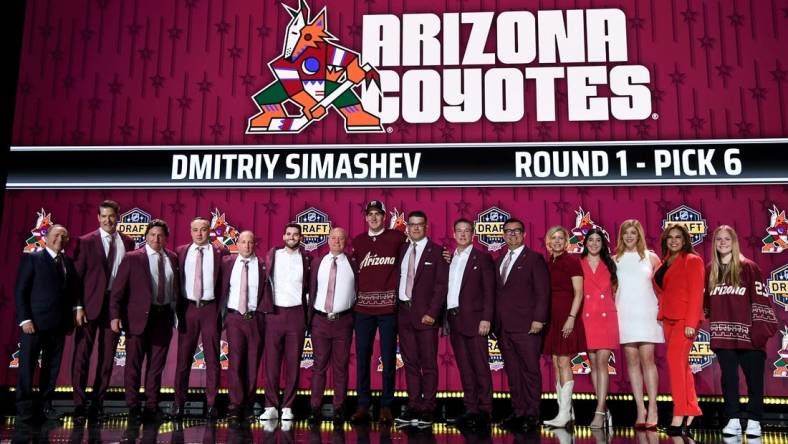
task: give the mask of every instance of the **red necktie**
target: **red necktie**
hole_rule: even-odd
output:
[[[412,292],[414,284],[415,278],[416,251],[417,246],[418,245],[414,243],[412,246],[411,252],[409,256],[409,260],[408,264],[406,280],[406,294],[409,299],[412,299]]]
[[[203,251],[203,247],[197,247],[197,255],[195,267],[195,277],[193,290],[193,294],[198,304],[201,300],[203,295],[203,262],[204,256]]]
[[[337,262],[337,258],[335,255],[332,259],[332,263],[330,268],[328,284],[326,298],[325,302],[324,309],[326,313],[333,313],[333,309],[335,294],[336,286],[337,268],[338,270]]]
[[[157,303],[161,305],[165,304],[165,286],[166,276],[164,260],[164,252],[158,252],[158,266],[157,299]]]
[[[248,305],[248,280],[249,260],[242,260],[243,266],[241,273],[240,281],[238,312],[243,315],[245,315],[247,311]]]

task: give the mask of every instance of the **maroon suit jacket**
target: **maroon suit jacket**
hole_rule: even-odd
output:
[[[190,243],[176,247],[176,253],[179,262],[181,291],[177,300],[176,308],[179,319],[179,323],[183,323],[187,306],[186,289],[185,266],[188,250],[192,243]],[[222,258],[230,252],[225,248],[219,248],[209,243],[213,256],[213,263],[214,297],[218,302],[218,296],[221,289],[221,283],[220,272],[222,268]]]
[[[147,249],[143,247],[126,254],[120,265],[118,274],[112,285],[110,301],[110,319],[122,319],[124,328],[127,333],[134,335],[138,335],[143,333],[147,323],[149,313],[153,298],[152,281],[147,254]],[[174,287],[172,307],[175,308],[175,300],[179,292],[179,271],[177,257],[171,250],[165,249],[171,264],[175,278],[173,282]]]
[[[314,307],[317,295],[318,285],[318,275],[320,266],[324,258],[330,254],[330,251],[320,256],[314,261],[314,266],[311,267],[310,278],[310,283],[309,287],[311,290],[308,307],[307,325],[310,325],[314,315],[315,307]],[[358,292],[358,262],[355,257],[345,252],[345,255],[350,265],[354,275],[355,291]]]
[[[221,319],[223,323],[226,316],[228,306],[230,289],[230,284],[233,268],[238,255],[232,254],[223,257],[221,265],[221,288],[220,293],[217,293],[218,301],[221,308]],[[267,273],[266,266],[263,260],[258,257],[258,286],[256,312],[263,314],[262,303],[264,296],[267,279]]]
[[[74,253],[74,260],[77,273],[83,282],[84,290],[77,300],[75,305],[84,307],[88,320],[93,321],[97,319],[104,308],[105,302],[105,291],[107,287],[107,273],[108,275],[106,256],[99,228],[78,238]],[[134,241],[126,235],[119,233],[126,252],[132,252],[135,247]]]
[[[488,253],[472,247],[464,271],[460,287],[459,302],[459,313],[456,319],[459,333],[468,336],[478,335],[479,322],[485,320],[493,323],[496,285],[495,266],[491,257]]]
[[[275,265],[276,251],[284,247],[276,247],[269,250],[265,258],[265,265],[268,272],[262,304],[263,308],[264,313],[272,313],[274,310],[274,269]],[[312,257],[301,247],[300,252],[302,258],[303,266],[302,304],[304,308],[304,315],[306,319],[306,310],[309,291],[309,287]]]
[[[413,292],[411,296],[410,324],[413,328],[421,330],[442,327],[442,316],[446,303],[448,288],[448,278],[449,266],[441,254],[444,248],[428,239],[418,263],[414,280]],[[405,259],[410,244],[404,244],[401,246],[398,264],[402,264]],[[422,324],[421,319],[425,314],[436,320],[432,327]]]
[[[505,285],[501,283],[500,267],[508,251],[507,249],[496,259],[495,270],[497,285],[495,307],[495,322],[497,331],[502,330],[512,332],[528,332],[533,321],[545,323],[549,320],[550,306],[550,277],[547,265],[542,255],[525,247],[512,266]]]

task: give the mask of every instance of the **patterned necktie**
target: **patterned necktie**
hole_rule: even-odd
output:
[[[238,312],[243,315],[245,315],[247,311],[248,305],[248,280],[249,260],[242,260],[243,266],[241,272],[240,282]]]
[[[163,252],[158,252],[158,269],[157,292],[157,303],[161,305],[165,304],[165,286],[166,276],[164,260],[164,256]]]
[[[508,255],[506,257],[502,265],[501,274],[502,283],[505,284],[508,277],[509,271],[509,267],[514,254],[514,251],[510,251]]]
[[[326,298],[325,302],[324,309],[326,313],[333,313],[333,308],[335,295],[336,285],[337,270],[338,270],[337,262],[337,258],[335,255],[332,259],[329,275]]]
[[[109,246],[106,260],[107,264],[107,280],[109,283],[113,270],[115,261],[116,251],[115,243],[114,234],[108,237],[108,242]]]
[[[203,260],[204,258],[203,247],[197,247],[197,256],[195,266],[195,277],[193,291],[193,295],[198,304],[201,300],[203,295]]]
[[[416,253],[417,244],[413,243],[411,251],[409,258],[406,280],[406,296],[410,299],[412,299],[412,292],[414,284],[415,277]]]

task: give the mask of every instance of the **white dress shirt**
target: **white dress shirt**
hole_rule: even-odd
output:
[[[203,289],[201,301],[209,301],[214,299],[214,260],[213,249],[210,243],[199,245],[192,243],[189,247],[184,265],[185,281],[182,286],[185,292],[187,299],[194,301],[198,300],[194,292],[194,284],[196,272],[196,263],[198,255],[198,248],[203,248]]]
[[[299,250],[297,250],[293,253],[288,253],[288,248],[282,248],[275,251],[274,280],[274,305],[281,307],[292,307],[302,305],[303,283],[303,260]]]
[[[524,245],[521,246],[514,250],[509,250],[505,253],[507,256],[512,253],[513,253],[508,265],[508,269],[506,271],[507,280],[513,266],[517,259],[524,249]],[[503,274],[503,266],[506,262],[506,257],[504,257],[501,263],[500,269],[499,270],[499,274]]]
[[[459,306],[459,298],[463,276],[472,247],[468,246],[462,251],[455,250],[453,258],[450,265],[447,301],[447,309],[455,308]]]
[[[333,308],[332,313],[340,313],[350,309],[353,305],[355,301],[355,277],[351,266],[345,254],[342,253],[337,256],[337,268],[336,285],[334,295]],[[325,304],[328,288],[328,283],[330,271],[334,255],[328,253],[322,260],[319,266],[317,280],[317,289],[315,295],[315,309],[322,312],[326,313]]]
[[[258,266],[258,260],[256,256],[252,256],[248,258],[244,258],[238,254],[232,270],[230,280],[230,288],[227,307],[240,312],[239,306],[240,298],[240,293],[241,275],[243,267],[243,261],[248,259],[249,263],[247,279],[248,288],[247,297],[247,313],[257,309],[259,281]]]
[[[155,305],[169,305],[173,300],[173,279],[175,278],[172,265],[170,262],[169,257],[163,248],[160,252],[164,259],[165,277],[165,292],[164,303],[160,304],[158,302],[158,279],[160,278],[158,275],[158,267],[159,253],[146,244],[145,246],[147,254],[151,276],[152,276],[152,291],[153,299],[152,303]]]
[[[105,258],[109,255],[110,239],[115,243],[115,257],[113,263],[113,267],[110,274],[110,278],[107,283],[107,290],[111,289],[112,284],[117,274],[119,266],[125,256],[126,250],[119,233],[117,231],[112,234],[108,233],[102,229],[99,229]]]
[[[406,295],[407,280],[408,266],[412,249],[416,247],[416,255],[414,267],[414,273],[417,273],[421,256],[425,248],[428,238],[425,237],[416,242],[411,241],[410,245],[406,251],[401,264],[399,291],[399,299],[405,301],[409,301],[410,297]]]

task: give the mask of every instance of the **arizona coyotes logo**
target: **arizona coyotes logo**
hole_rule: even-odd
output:
[[[788,378],[788,326],[785,326],[783,330],[779,332],[782,334],[781,348],[778,352],[779,358],[774,364],[773,376],[776,377]]]
[[[212,213],[211,223],[209,235],[213,245],[220,248],[227,248],[230,253],[238,253],[237,239],[239,235],[238,230],[226,221],[225,213],[219,212],[221,211],[217,208]]]
[[[31,236],[25,241],[26,245],[23,249],[23,253],[34,253],[43,249],[46,247],[46,236],[50,227],[53,225],[51,213],[47,213],[43,208],[37,212],[37,220],[35,226],[31,231]]]
[[[567,245],[567,251],[570,253],[581,254],[584,250],[584,242],[588,231],[594,228],[601,230],[605,235],[605,237],[609,239],[606,231],[592,220],[590,212],[585,212],[580,206],[576,212],[576,219],[575,226],[571,231],[571,235]]]
[[[286,30],[282,54],[268,64],[276,79],[252,97],[261,112],[249,119],[246,134],[273,133],[299,133],[315,120],[321,120],[330,108],[337,110],[345,120],[345,130],[350,133],[365,132],[383,132],[379,117],[366,111],[353,88],[365,81],[379,84],[379,75],[376,69],[368,64],[360,65],[360,54],[333,43],[337,39],[327,31],[326,7],[316,17],[310,20],[310,10],[305,0],[300,0],[298,10],[285,6],[291,18]],[[300,108],[301,115],[290,115],[284,106],[289,102]]]
[[[587,352],[579,352],[571,361],[573,374],[583,375],[583,374],[591,374],[591,362]],[[615,366],[615,356],[612,352],[608,361],[608,375],[616,375],[617,373]]]
[[[192,362],[191,369],[201,370],[205,370],[206,366],[204,348],[202,343],[198,343],[197,347],[193,356],[193,360]]]
[[[406,233],[407,231],[407,222],[405,218],[405,213],[397,210],[397,208],[393,208],[395,209],[390,213],[391,217],[390,222],[390,229],[397,230]]]
[[[764,253],[780,253],[788,249],[788,220],[786,220],[785,211],[778,211],[776,205],[773,205],[773,209],[769,209],[770,215],[770,225],[766,230],[768,234],[762,241],[763,242],[762,251]]]
[[[221,340],[220,343],[220,357],[219,355],[220,366],[222,370],[227,370],[230,364],[229,357],[229,344],[226,340]]]

